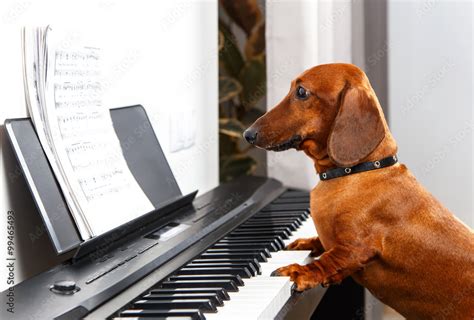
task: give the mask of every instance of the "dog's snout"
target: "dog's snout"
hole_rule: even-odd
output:
[[[251,144],[253,144],[256,142],[258,133],[254,128],[251,127],[244,131],[243,135],[247,142]]]

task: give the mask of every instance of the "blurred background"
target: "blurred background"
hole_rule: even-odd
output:
[[[266,153],[248,146],[240,136],[244,128],[286,96],[291,80],[306,69],[322,63],[347,62],[356,64],[366,72],[378,96],[399,147],[399,157],[425,186],[465,223],[474,228],[473,199],[473,27],[473,5],[471,1],[423,0],[416,1],[378,0],[220,0],[172,0],[160,1],[102,0],[67,1],[43,0],[5,0],[0,3],[0,38],[3,42],[0,58],[0,83],[1,91],[0,124],[8,118],[27,116],[22,79],[20,30],[23,25],[70,25],[78,31],[65,40],[64,44],[86,38],[100,41],[106,62],[104,99],[110,108],[136,104],[144,105],[183,194],[199,188],[201,194],[224,182],[245,174],[267,175],[278,179],[288,186],[310,189],[318,182],[313,165],[305,156],[294,151]],[[14,209],[16,216],[17,282],[44,271],[69,257],[55,255],[12,154],[3,129],[0,125],[0,214]],[[396,313],[387,310],[367,293],[364,312],[367,319],[397,319]],[[6,221],[0,221],[0,237],[6,238]],[[6,250],[0,250],[0,259],[6,258]],[[5,279],[5,269],[1,269],[0,278]]]

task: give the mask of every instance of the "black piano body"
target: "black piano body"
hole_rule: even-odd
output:
[[[239,247],[226,253],[241,261],[238,268],[225,271],[241,279],[255,261],[263,264],[266,256],[283,249],[282,240],[289,237],[301,221],[308,219],[309,196],[307,192],[287,189],[274,179],[259,177],[244,177],[228,184],[224,184],[196,198],[196,193],[182,195],[166,161],[144,110],[141,105],[111,110],[112,118],[129,167],[156,209],[140,218],[89,241],[81,241],[60,191],[29,119],[7,121],[6,128],[14,151],[52,242],[58,253],[76,250],[74,257],[66,262],[13,287],[15,298],[15,314],[8,313],[3,307],[1,318],[26,319],[70,319],[119,317],[152,289],[163,288],[172,276],[197,259],[218,259],[227,258],[214,246],[225,239],[237,234]],[[310,318],[326,289],[319,287],[301,294],[294,294],[279,311],[276,317],[282,319],[297,319]],[[226,279],[224,286],[238,284],[238,279]],[[254,244],[244,249],[241,244],[255,238]],[[2,295],[3,305],[8,301],[5,291]],[[28,156],[35,153],[34,161]],[[270,227],[264,225],[274,221]],[[286,226],[277,226],[284,222]]]

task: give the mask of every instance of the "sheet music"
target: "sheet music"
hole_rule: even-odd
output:
[[[60,184],[83,239],[103,233],[153,210],[153,206],[131,173],[123,156],[119,141],[115,133],[109,110],[102,103],[102,85],[100,81],[101,51],[98,47],[82,46],[65,49],[58,47],[62,33],[47,29],[37,33],[36,41],[38,52],[36,59],[38,66],[34,67],[36,83],[26,76],[28,88],[27,96],[30,101],[28,105],[42,144],[48,148],[47,156],[53,163],[52,167]],[[26,53],[29,47],[25,41]]]

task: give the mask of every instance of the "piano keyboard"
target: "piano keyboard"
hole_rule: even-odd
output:
[[[291,251],[283,250],[286,245],[299,238],[315,237],[316,233],[312,220],[309,214],[309,196],[307,192],[287,191],[271,203],[214,244],[204,252],[142,295],[116,314],[113,319],[266,319],[273,319],[290,297],[292,284],[288,277],[271,277],[270,273],[279,267],[294,263],[306,264],[311,260],[310,251]]]

